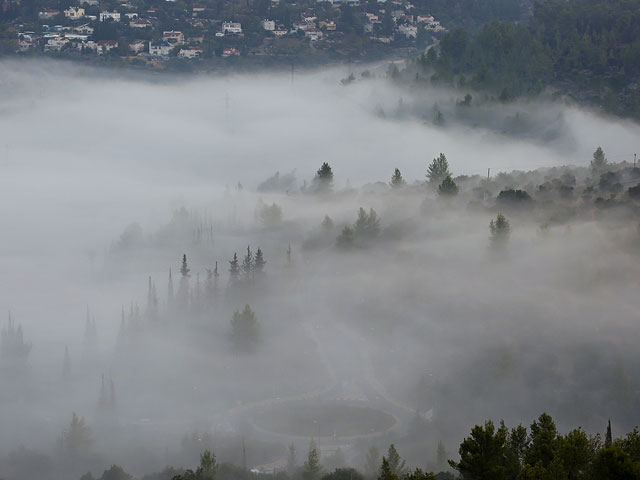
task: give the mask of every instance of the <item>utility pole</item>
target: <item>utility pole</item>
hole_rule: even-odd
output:
[[[490,178],[490,168],[488,168],[487,180],[491,179]]]

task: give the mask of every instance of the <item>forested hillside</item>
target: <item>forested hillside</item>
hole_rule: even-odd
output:
[[[475,37],[461,27],[446,35],[441,43],[439,55],[432,50],[418,61],[418,69],[430,73],[432,82],[489,92],[504,102],[522,95],[535,96],[544,91],[567,94],[582,102],[597,106],[610,113],[639,118],[640,110],[638,80],[640,76],[640,2],[632,0],[550,0],[536,5],[533,17],[525,24],[515,24],[503,20],[486,25]]]

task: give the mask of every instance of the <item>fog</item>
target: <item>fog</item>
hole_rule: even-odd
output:
[[[609,416],[617,432],[631,430],[637,421],[640,366],[637,301],[640,273],[637,204],[622,204],[605,211],[575,200],[569,216],[566,205],[536,196],[536,208],[530,211],[497,207],[494,199],[503,188],[525,188],[533,195],[538,185],[569,171],[581,186],[592,182],[588,168],[594,150],[601,145],[610,162],[631,161],[639,140],[638,125],[560,103],[483,104],[467,116],[456,114],[456,93],[399,86],[384,78],[385,65],[362,66],[353,84],[340,84],[350,71],[345,67],[306,72],[182,77],[82,68],[69,62],[0,62],[1,195],[0,302],[32,347],[24,363],[3,355],[0,427],[0,457],[8,458],[23,445],[50,458],[42,478],[71,478],[118,463],[137,476],[169,466],[192,466],[201,447],[213,447],[220,459],[249,466],[284,465],[287,444],[295,443],[301,460],[310,438],[316,437],[326,461],[338,446],[350,464],[361,467],[368,446],[396,443],[411,465],[430,467],[438,441],[444,441],[451,459],[468,428],[489,418],[527,424],[543,410],[553,414],[561,430],[580,425],[591,432],[602,431]],[[335,245],[343,226],[354,223],[359,207],[377,211],[381,231],[375,240],[345,251]],[[428,163],[444,151],[460,187],[460,196],[447,202],[424,184]],[[229,283],[229,261],[236,251],[241,264],[248,245],[265,253],[265,272],[250,282]],[[259,323],[259,343],[248,351],[233,343],[231,317],[249,303]],[[64,440],[73,412],[85,418],[94,439],[82,456],[69,459]],[[490,247],[488,223],[503,210],[513,229],[507,246],[498,252]],[[1,478],[33,478],[34,461],[1,462]],[[334,170],[333,194],[314,194],[314,175],[324,161]],[[215,295],[206,294],[207,271],[217,263],[220,275]],[[526,119],[527,131],[509,132],[504,120],[517,114]],[[398,193],[387,186],[395,167],[409,184]],[[189,293],[180,292],[182,254],[190,266]],[[437,127],[430,119],[434,103],[445,113],[446,125]],[[158,298],[157,313],[148,302],[149,277]],[[175,303],[167,295],[169,268],[172,273]],[[275,204],[281,208],[281,218],[263,207]],[[373,79],[358,76],[365,67],[374,73]],[[64,367],[65,346],[69,351],[70,369]],[[625,189],[639,182],[624,178]],[[327,214],[334,226],[321,225]]]

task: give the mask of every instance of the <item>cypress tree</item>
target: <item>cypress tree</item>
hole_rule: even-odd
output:
[[[237,253],[234,253],[233,258],[230,262],[229,260],[230,266],[229,271],[230,275],[229,282],[233,283],[237,282],[238,278],[239,278],[240,272],[239,262],[237,257]]]
[[[398,168],[395,168],[394,174],[391,178],[390,186],[395,189],[405,186],[406,184],[405,180],[404,180],[400,171]]]
[[[246,280],[250,280],[252,278],[254,262],[253,259],[253,255],[250,249],[250,246],[247,246],[247,253],[244,258],[241,269],[243,273]]]
[[[259,275],[263,273],[264,267],[266,263],[262,252],[260,248],[258,248],[255,254],[255,256],[253,264],[253,268],[256,275]]]

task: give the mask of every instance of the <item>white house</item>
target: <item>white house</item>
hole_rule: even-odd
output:
[[[237,34],[242,33],[242,30],[241,23],[233,22],[223,22],[222,25],[222,31],[225,33],[232,33]]]
[[[305,31],[305,37],[309,38],[312,41],[317,41],[323,38],[323,32],[320,30],[316,28],[312,28]]]
[[[262,26],[264,30],[270,31],[274,31],[276,27],[275,21],[273,20],[264,19],[262,22]]]
[[[19,50],[22,52],[24,52],[35,46],[33,41],[32,38],[28,37],[24,37],[20,36],[22,37],[18,40]]]
[[[104,11],[99,14],[99,21],[102,22],[109,20],[111,20],[115,22],[120,22],[121,16],[120,12],[115,11],[111,12],[107,11]]]
[[[399,33],[401,33],[408,37],[416,38],[417,36],[417,28],[415,25],[401,24],[398,28]]]
[[[173,30],[169,31],[164,31],[163,34],[163,41],[171,43],[175,45],[184,44],[184,34],[180,31],[176,31]]]
[[[114,40],[100,40],[98,43],[97,53],[100,55],[108,52],[118,47],[118,42]]]
[[[130,43],[129,46],[130,50],[137,55],[139,53],[143,52],[146,48],[146,42],[142,40],[137,40],[135,41]]]
[[[69,43],[69,40],[63,37],[53,37],[48,39],[44,47],[45,51],[49,51],[53,50],[56,51],[60,51],[63,47]]]
[[[85,14],[85,9],[80,7],[69,7],[68,9],[64,10],[64,14],[66,18],[68,18],[72,20],[77,20],[83,18]]]
[[[184,48],[179,51],[178,56],[178,57],[182,58],[191,59],[200,57],[204,51],[200,48],[196,47],[190,47],[185,49]]]
[[[174,47],[173,45],[167,42],[163,41],[157,42],[151,42],[149,45],[149,52],[151,55],[164,56],[169,56],[171,51]]]
[[[56,9],[47,9],[39,11],[38,15],[40,19],[50,19],[56,16],[60,13],[60,11]]]
[[[416,20],[418,23],[429,22],[434,22],[435,20],[435,18],[431,15],[417,15]]]
[[[76,27],[74,27],[73,30],[76,34],[77,33],[85,35],[92,35],[95,29],[87,24]]]

